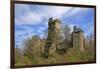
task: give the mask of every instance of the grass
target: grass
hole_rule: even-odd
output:
[[[94,54],[88,51],[89,50],[84,50],[82,53],[81,51],[74,49],[76,48],[72,48],[67,52],[69,53],[61,55],[57,53],[56,53],[48,58],[49,59],[44,58],[40,56],[36,56],[32,59],[29,59],[26,57],[21,58],[24,60],[19,60],[19,62],[17,61],[16,65],[15,63],[16,67],[18,65],[30,65],[34,64],[32,65],[45,64],[50,64],[63,63],[67,63],[78,62],[82,62],[93,61],[94,59]],[[16,59],[17,59],[17,58],[16,57]]]

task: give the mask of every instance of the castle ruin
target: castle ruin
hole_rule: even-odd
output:
[[[54,54],[56,51],[57,53],[57,50],[61,48],[61,49],[65,50],[67,49],[63,49],[61,45],[60,47],[60,43],[63,43],[65,41],[61,42],[60,41],[60,37],[61,33],[60,35],[61,27],[61,21],[58,19],[56,19],[50,18],[48,22],[48,34],[45,45],[44,50],[44,52],[46,56]],[[84,49],[84,36],[83,32],[79,27],[78,29],[75,25],[71,34],[72,36],[71,35],[71,40],[69,45],[71,45],[71,47],[74,47],[81,51],[85,50]],[[64,48],[66,48],[65,46]]]

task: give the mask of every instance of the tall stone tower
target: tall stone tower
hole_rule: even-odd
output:
[[[44,54],[45,52],[47,56],[50,55],[54,54],[56,51],[58,45],[59,47],[59,37],[61,26],[61,21],[58,19],[54,19],[53,21],[53,18],[49,18],[48,25],[48,34],[45,46],[44,50]]]
[[[73,48],[74,46],[75,48],[80,50],[81,51],[85,50],[84,49],[84,37],[83,32],[79,27],[78,29],[75,25],[72,33],[73,44]]]
[[[57,49],[61,46],[59,45],[60,41],[61,31],[61,21],[58,19],[54,19],[54,22],[55,26],[54,24],[55,28],[54,26],[55,33],[55,37],[54,42]]]

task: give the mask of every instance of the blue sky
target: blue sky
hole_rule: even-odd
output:
[[[75,25],[83,29],[83,30],[85,34],[85,36],[90,34],[94,32],[94,9],[92,8],[87,8],[71,7],[55,6],[49,6],[41,5],[37,5],[21,4],[15,4],[15,45],[21,46],[23,42],[23,40],[24,40],[31,37],[33,35],[37,35],[41,37],[41,39],[44,35],[44,31],[48,28],[48,19],[51,17],[61,19],[62,23],[62,25],[68,25],[72,28]]]

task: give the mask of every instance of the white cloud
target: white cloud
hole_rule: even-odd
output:
[[[39,15],[30,9],[31,6],[30,5],[22,4],[15,4],[15,23],[20,24],[25,24],[34,23],[32,24],[41,22],[42,21],[38,19],[41,19],[40,15]]]
[[[42,8],[43,12],[42,10],[40,14],[41,15],[44,17],[48,17],[46,18],[52,17],[57,18],[61,18],[62,15],[72,9],[71,7],[64,7],[52,6],[42,6],[43,10]],[[41,10],[41,9],[40,8],[40,10]]]
[[[15,7],[15,21],[18,21],[15,23],[25,23],[23,24],[28,23],[37,24],[42,22],[43,19],[47,19],[51,17],[57,18],[61,18],[65,16],[69,17],[70,16],[77,15],[75,14],[81,13],[87,10],[87,8],[80,8],[66,7],[62,7],[58,6],[60,7],[56,6],[44,6],[34,5],[36,6],[32,5],[20,4],[16,4]]]
[[[70,12],[71,16],[82,18],[80,17],[84,17],[82,16],[85,15],[89,9],[90,8],[74,8],[72,12],[71,13]]]

